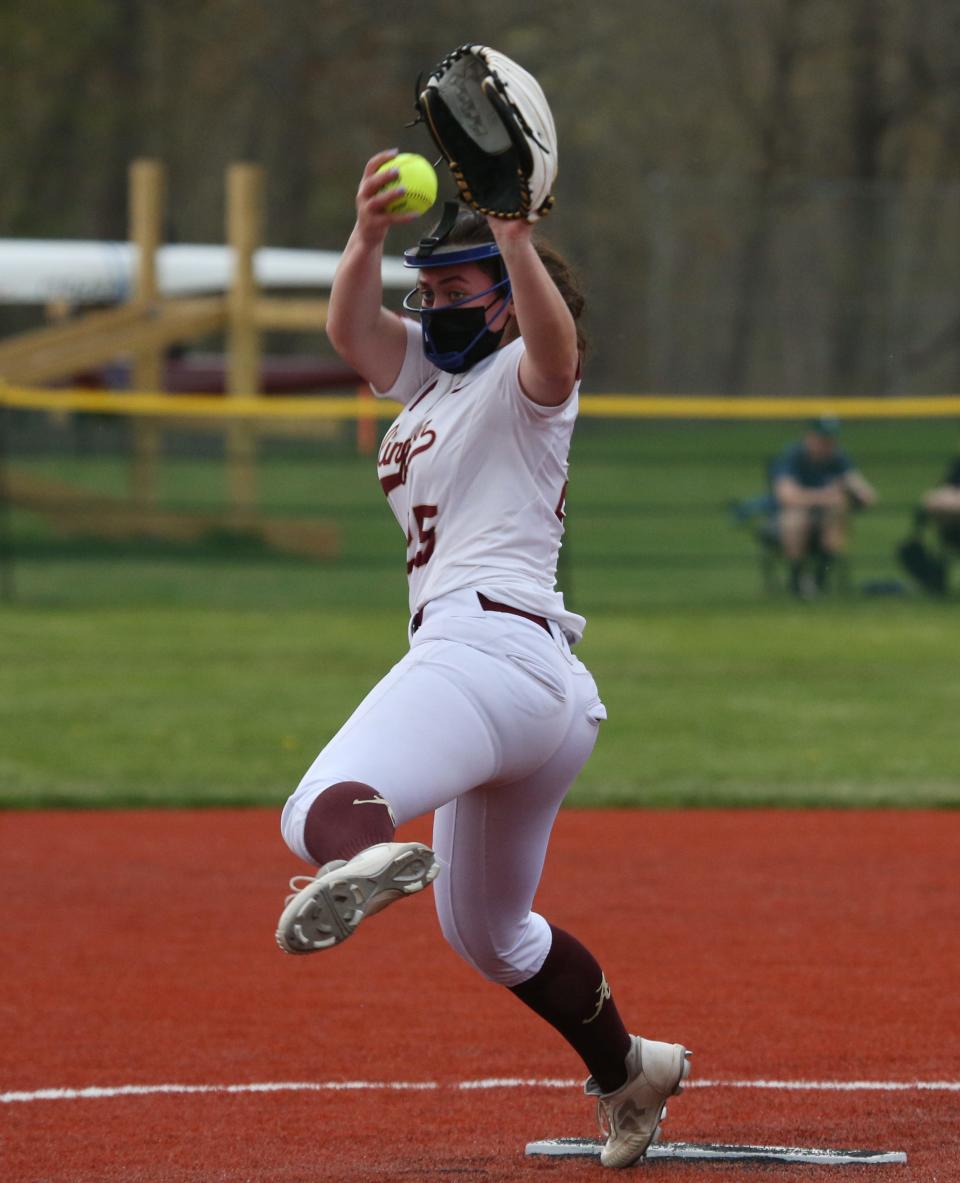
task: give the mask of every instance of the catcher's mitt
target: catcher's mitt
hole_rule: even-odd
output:
[[[451,52],[431,72],[422,90],[418,80],[416,107],[449,166],[459,188],[462,201],[479,212],[501,218],[523,218],[533,222],[547,213],[554,202],[550,192],[557,175],[557,140],[553,117],[542,89],[534,77],[503,54],[481,45],[467,44]]]

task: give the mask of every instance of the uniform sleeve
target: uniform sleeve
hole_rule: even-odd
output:
[[[420,325],[409,318],[401,317],[407,336],[405,354],[399,373],[391,386],[382,391],[372,387],[374,395],[379,398],[390,399],[406,405],[438,371],[424,356],[423,351]]]
[[[542,422],[576,415],[579,403],[580,376],[579,369],[573,385],[565,400],[557,405],[542,405],[534,402],[524,393],[519,376],[519,366],[524,352],[522,339],[518,338],[500,351],[498,362],[501,370],[498,388],[512,412],[518,413],[527,422]]]

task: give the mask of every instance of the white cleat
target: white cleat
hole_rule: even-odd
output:
[[[633,1035],[626,1059],[628,1080],[620,1089],[604,1095],[592,1075],[585,1084],[585,1093],[597,1097],[597,1110],[601,1133],[607,1137],[600,1155],[602,1166],[614,1168],[628,1167],[641,1159],[659,1134],[659,1123],[666,1115],[667,1098],[682,1092],[682,1083],[689,1074],[691,1053],[681,1045],[647,1040]]]
[[[351,936],[361,920],[381,910],[397,900],[420,891],[431,883],[440,869],[432,850],[419,842],[388,842],[368,847],[349,860],[331,862],[320,868],[314,877],[298,876],[289,881],[295,893],[288,897],[276,930],[276,941],[282,951],[295,954],[315,952],[335,946]]]

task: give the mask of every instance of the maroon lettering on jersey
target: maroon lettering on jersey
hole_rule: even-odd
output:
[[[410,464],[415,456],[431,448],[436,441],[436,432],[431,428],[429,419],[417,424],[411,434],[405,438],[400,438],[400,424],[394,424],[383,439],[378,457],[378,476],[382,488],[387,497],[396,488],[406,483]]]

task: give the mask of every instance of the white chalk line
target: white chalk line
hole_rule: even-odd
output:
[[[461,1090],[526,1089],[581,1089],[582,1081],[574,1079],[501,1077],[443,1083],[436,1081],[285,1081],[236,1084],[179,1084],[173,1083],[142,1085],[94,1086],[79,1088],[56,1087],[0,1093],[0,1104],[87,1099],[105,1099],[157,1095],[238,1094],[285,1092],[396,1091],[428,1091],[446,1088]],[[721,1080],[688,1080],[684,1089],[746,1089],[780,1091],[840,1092],[960,1092],[960,1081],[887,1081]]]

